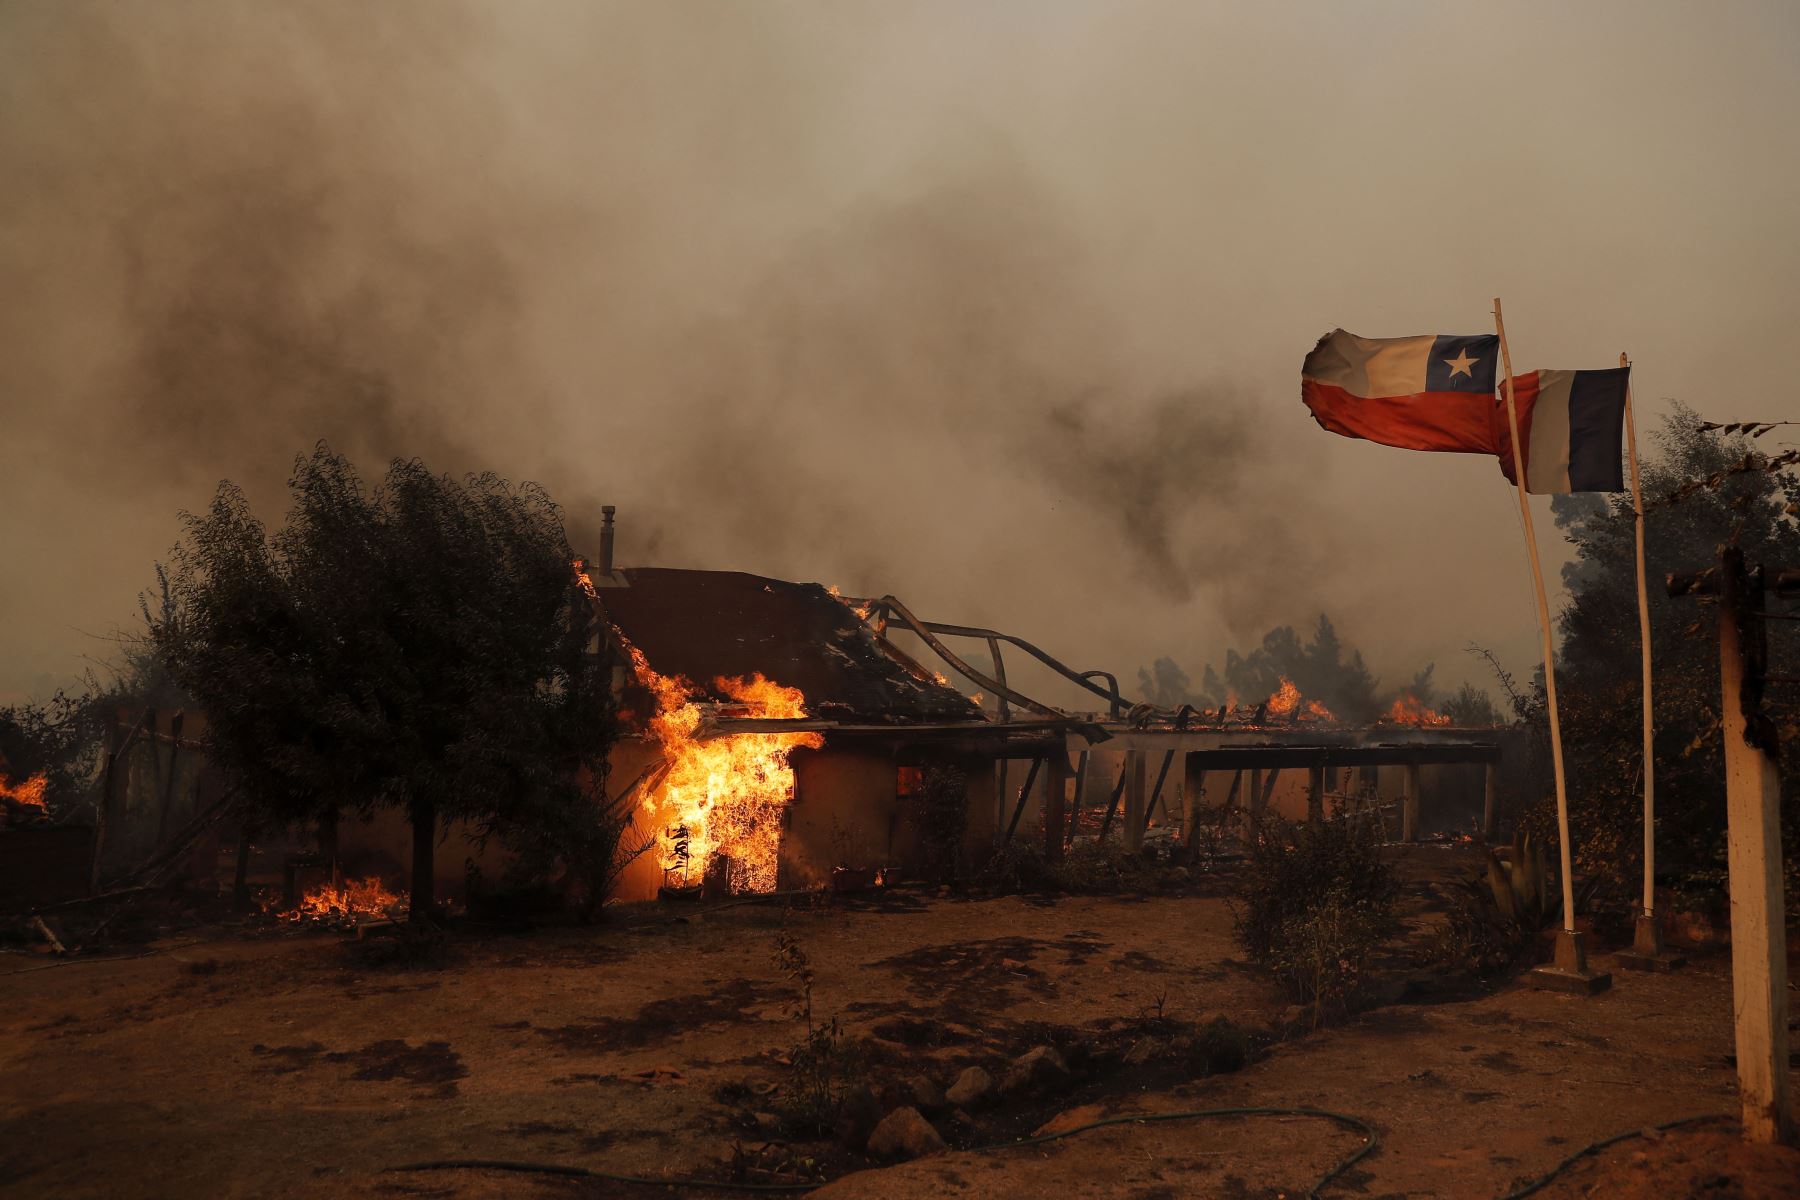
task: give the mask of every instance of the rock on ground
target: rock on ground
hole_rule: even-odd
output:
[[[913,1075],[904,1082],[903,1089],[912,1102],[912,1106],[927,1114],[941,1113],[950,1106],[943,1091],[928,1077],[923,1075]]]
[[[913,1107],[908,1106],[895,1109],[876,1126],[868,1141],[868,1149],[871,1154],[883,1158],[915,1158],[945,1150],[946,1144],[935,1128]]]
[[[1067,1082],[1071,1074],[1067,1065],[1059,1053],[1052,1047],[1045,1045],[1032,1049],[1014,1061],[1003,1084],[1003,1091],[1009,1092],[1046,1090]]]
[[[987,1098],[995,1085],[991,1075],[981,1067],[971,1066],[962,1071],[946,1094],[948,1102],[958,1108],[967,1110],[978,1105]]]

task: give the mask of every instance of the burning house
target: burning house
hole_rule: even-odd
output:
[[[926,778],[962,780],[961,848],[972,866],[1013,837],[1030,840],[1054,860],[1079,837],[1116,837],[1135,849],[1156,826],[1191,845],[1201,824],[1248,830],[1266,813],[1307,820],[1348,805],[1391,809],[1393,837],[1419,835],[1427,770],[1440,793],[1460,777],[1491,825],[1502,748],[1495,731],[1457,730],[1427,708],[1404,700],[1372,727],[1347,726],[1288,682],[1257,703],[1172,712],[1126,701],[1110,673],[1074,670],[1028,642],[1000,631],[921,620],[893,596],[857,601],[823,586],[726,571],[614,566],[612,510],[607,508],[599,562],[575,564],[577,576],[616,649],[614,686],[623,728],[610,759],[607,794],[633,821],[627,844],[644,847],[617,882],[618,899],[770,892],[914,874],[942,828],[924,829],[915,797]],[[395,813],[344,828],[338,854],[348,872],[401,875],[410,835]],[[1098,702],[1091,713],[1052,707],[1008,685],[1003,647],[1025,655]],[[501,852],[452,831],[450,851],[437,855],[437,894],[458,894],[470,863],[491,877],[504,868]],[[971,641],[987,652],[980,668],[956,650]]]
[[[658,843],[627,870],[618,893],[627,900],[700,885],[711,872],[716,889],[763,891],[821,885],[836,871],[903,867],[915,857],[919,832],[907,811],[908,794],[930,767],[957,767],[967,782],[970,819],[963,836],[970,853],[984,853],[993,835],[993,763],[1011,734],[992,725],[972,700],[875,637],[856,612],[823,587],[732,572],[641,568],[597,573],[596,599],[626,648],[622,689],[628,735],[613,752],[613,778],[636,811],[638,830]]]
[[[997,760],[1051,753],[1082,720],[1046,709],[1047,720],[997,723],[978,703],[879,634],[857,608],[824,586],[725,571],[613,567],[611,507],[607,508],[600,561],[575,564],[581,583],[616,643],[615,689],[623,728],[609,761],[608,792],[633,818],[627,844],[647,848],[626,867],[614,894],[625,901],[676,895],[768,892],[825,885],[838,873],[851,880],[911,871],[918,861],[922,834],[910,801],[933,768],[954,768],[964,783],[967,819],[960,835],[968,860],[983,862],[995,839]],[[396,814],[345,825],[338,850],[347,872],[401,875],[409,834]],[[469,863],[491,876],[504,868],[501,852],[452,830],[449,850],[437,856],[437,894],[460,892]]]

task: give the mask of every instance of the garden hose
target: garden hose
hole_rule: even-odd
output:
[[[1684,1126],[1731,1119],[1719,1113],[1678,1119],[1646,1128],[1638,1128],[1592,1143],[1566,1158],[1547,1173],[1500,1198],[1500,1200],[1521,1200],[1541,1190],[1577,1161],[1622,1141],[1644,1136],[1648,1133],[1665,1131]]]
[[[985,1153],[1044,1144],[1100,1128],[1225,1117],[1274,1116],[1315,1118],[1332,1121],[1362,1135],[1366,1142],[1352,1154],[1335,1165],[1304,1193],[1308,1200],[1315,1200],[1323,1188],[1378,1147],[1380,1139],[1372,1126],[1356,1117],[1317,1108],[1232,1107],[1226,1108],[1112,1116],[1049,1134],[971,1148],[967,1153]],[[583,1167],[502,1160],[460,1159],[421,1162],[386,1168],[387,1173],[461,1169],[479,1169],[556,1175],[654,1187],[725,1190],[755,1193],[804,1193],[823,1187],[826,1183],[759,1183],[634,1176]]]

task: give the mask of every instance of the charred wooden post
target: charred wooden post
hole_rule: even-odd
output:
[[[1728,827],[1728,855],[1737,1064],[1744,1133],[1753,1142],[1792,1143],[1795,1133],[1788,1083],[1787,973],[1777,734],[1760,706],[1766,665],[1766,634],[1760,614],[1764,592],[1762,571],[1746,572],[1741,550],[1730,546],[1722,553],[1718,577],[1722,705]]]
[[[1124,815],[1124,837],[1126,848],[1135,852],[1142,847],[1146,823],[1147,777],[1146,752],[1134,749],[1127,752],[1125,767],[1127,782]]]
[[[1308,792],[1307,803],[1308,807],[1307,816],[1308,822],[1315,825],[1323,823],[1324,817],[1325,767],[1321,764],[1309,768]]]
[[[1260,830],[1264,805],[1263,772],[1260,768],[1252,768],[1250,772],[1250,792],[1244,805],[1244,820],[1243,829],[1245,837],[1254,837]]]
[[[1414,761],[1405,765],[1405,790],[1402,799],[1401,826],[1401,840],[1408,843],[1418,841],[1420,834],[1420,820],[1422,784],[1422,766]]]
[[[1060,747],[1049,755],[1045,779],[1045,799],[1043,813],[1044,853],[1046,861],[1057,862],[1063,859],[1066,787],[1069,776],[1069,766],[1066,749]]]

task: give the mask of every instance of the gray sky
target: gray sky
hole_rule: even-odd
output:
[[[897,594],[927,616],[1003,626],[1085,666],[1133,671],[1165,653],[1193,672],[1278,623],[1332,618],[1390,682],[1435,658],[1440,682],[1486,678],[1464,645],[1491,644],[1520,675],[1535,662],[1535,629],[1515,503],[1492,459],[1395,451],[1323,433],[1298,402],[1299,360],[1335,324],[1369,336],[1484,331],[1502,295],[1516,368],[1608,366],[1633,353],[1642,426],[1678,397],[1717,419],[1800,417],[1787,356],[1800,250],[1800,7],[1766,4],[681,3],[0,3],[0,698],[42,693],[106,647],[88,637],[124,623],[179,525],[228,476],[277,518],[292,456],[324,437],[375,471],[394,453],[544,482],[588,542],[602,501],[620,505],[622,562],[738,569]],[[1538,502],[1552,580],[1560,548]]]

